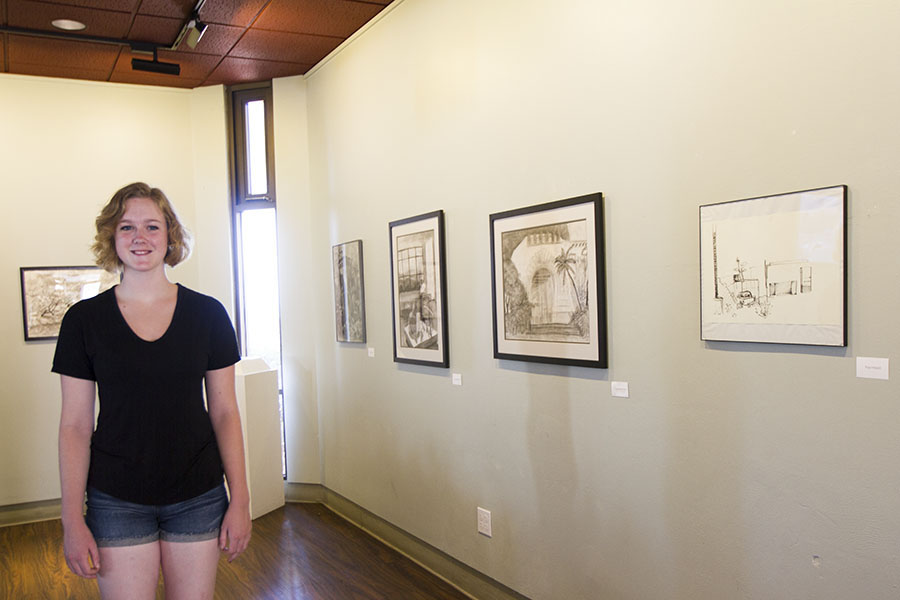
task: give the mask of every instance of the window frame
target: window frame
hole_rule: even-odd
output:
[[[245,211],[269,208],[277,210],[275,180],[273,98],[271,81],[259,83],[243,84],[225,87],[226,110],[228,115],[227,126],[229,149],[229,165],[231,173],[231,207],[232,258],[234,285],[235,326],[241,357],[245,356],[247,350],[245,324],[246,318],[242,293],[244,288],[242,238],[239,220]],[[265,141],[267,194],[251,195],[248,190],[248,170],[245,109],[247,103],[259,100],[264,101]],[[282,457],[283,477],[287,477],[286,435],[284,419],[283,374],[279,378],[278,391],[281,415]],[[284,361],[279,309],[279,348],[281,359],[278,369],[282,374]]]
[[[237,211],[258,207],[262,203],[274,205],[276,201],[274,166],[274,126],[272,116],[272,91],[271,84],[267,84],[263,87],[255,83],[253,87],[234,86],[230,92],[234,146],[232,155],[235,179],[234,206]],[[265,108],[267,193],[255,195],[248,193],[248,163],[246,153],[242,150],[246,148],[246,129],[245,108],[248,103],[262,100]]]

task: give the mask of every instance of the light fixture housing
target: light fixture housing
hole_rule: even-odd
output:
[[[188,24],[188,30],[185,41],[192,50],[196,47],[206,30],[208,25],[202,22],[195,16]]]

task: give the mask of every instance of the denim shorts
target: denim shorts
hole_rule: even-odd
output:
[[[188,500],[166,505],[146,505],[128,502],[109,495],[89,486],[87,490],[87,503],[86,522],[99,547],[135,546],[161,540],[171,542],[191,542],[208,540],[218,537],[222,520],[228,505],[227,494],[223,483],[207,492]]]

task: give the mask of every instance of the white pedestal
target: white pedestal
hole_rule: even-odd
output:
[[[245,358],[236,365],[236,396],[241,416],[250,502],[251,519],[255,519],[285,504],[282,467],[281,428],[278,398],[278,386],[277,371],[270,368],[264,360],[259,358]]]

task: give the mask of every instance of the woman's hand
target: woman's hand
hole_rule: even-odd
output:
[[[231,562],[247,548],[251,535],[252,525],[248,506],[232,502],[227,509],[222,522],[219,539],[219,548],[228,554],[228,562]]]
[[[64,525],[64,554],[66,562],[71,571],[78,576],[91,579],[96,578],[100,568],[99,551],[93,536],[83,519],[72,524]]]

